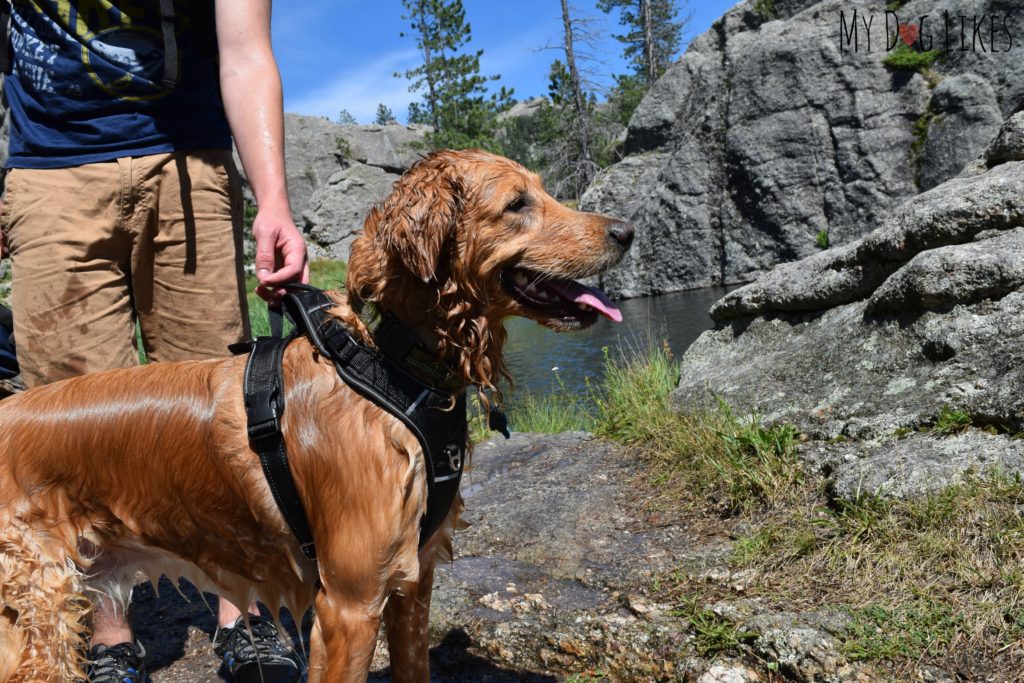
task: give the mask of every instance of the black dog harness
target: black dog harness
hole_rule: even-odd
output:
[[[290,471],[281,426],[284,404],[282,361],[285,346],[298,336],[305,335],[320,354],[332,360],[340,377],[352,388],[400,420],[415,435],[423,450],[427,471],[427,510],[421,522],[420,547],[442,525],[457,495],[465,460],[467,440],[466,399],[451,371],[438,363],[413,333],[389,316],[380,316],[370,304],[364,307],[362,317],[380,350],[370,349],[355,340],[345,327],[326,311],[336,305],[319,289],[301,285],[289,285],[284,307],[296,327],[288,337],[267,336],[231,348],[235,352],[250,352],[245,371],[244,387],[250,445],[257,453],[276,502],[307,558],[316,559],[316,549],[303,506]]]

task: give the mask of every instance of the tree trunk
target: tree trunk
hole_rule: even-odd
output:
[[[576,116],[574,124],[580,145],[580,158],[576,164],[580,181],[579,186],[584,187],[589,183],[593,176],[594,165],[590,148],[591,144],[589,125],[586,114],[585,99],[575,58],[573,38],[573,26],[569,11],[568,0],[561,0],[562,11],[565,35],[564,40],[564,46]]]
[[[646,83],[649,88],[658,78],[658,68],[657,59],[654,42],[652,13],[651,4],[652,0],[639,0],[643,31],[643,53],[645,68]]]
[[[428,33],[426,0],[420,0],[417,5],[419,17],[419,27],[421,35],[421,41],[423,52],[425,69],[424,73],[428,86],[428,102],[433,129],[435,134],[440,133],[440,122],[437,104],[436,83],[436,76],[431,59],[431,38]]]

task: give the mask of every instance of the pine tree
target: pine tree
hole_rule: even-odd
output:
[[[568,0],[561,0],[563,27],[563,50],[566,61],[556,60],[551,66],[549,92],[553,106],[558,113],[564,136],[558,143],[551,170],[556,179],[556,191],[560,194],[567,193],[574,198],[580,198],[599,168],[593,159],[592,147],[592,131],[593,103],[585,91],[576,56],[578,19],[573,16]]]
[[[679,51],[683,29],[689,20],[688,16],[678,20],[678,0],[598,0],[598,8],[607,13],[620,8],[620,24],[627,29],[626,34],[614,36],[625,45],[623,54],[633,66],[635,74],[641,78],[646,88],[650,87],[666,70]]]
[[[343,125],[356,125],[359,123],[355,118],[347,109],[344,109],[339,112],[337,123]]]
[[[396,123],[397,121],[391,109],[381,102],[377,107],[375,122],[376,125],[386,125]]]
[[[432,121],[430,115],[419,102],[413,102],[409,104],[407,114],[407,120],[409,124],[414,124],[431,125]]]
[[[498,148],[495,134],[497,113],[511,103],[511,91],[503,88],[497,94],[487,97],[487,83],[501,77],[481,75],[479,61],[484,50],[464,51],[471,39],[471,28],[465,17],[462,0],[401,0],[408,13],[402,17],[410,22],[422,57],[422,64],[400,75],[412,81],[410,91],[423,93],[423,102],[414,110],[410,106],[410,119],[426,120],[434,128],[429,140],[433,146],[459,148],[471,147]]]

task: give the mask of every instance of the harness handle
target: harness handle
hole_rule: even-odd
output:
[[[270,327],[270,336],[280,339],[283,335],[283,310],[280,305],[274,306],[268,302],[268,319]]]

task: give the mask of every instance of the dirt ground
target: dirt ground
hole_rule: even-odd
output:
[[[221,683],[231,679],[219,673],[220,661],[213,652],[210,642],[216,627],[214,614],[204,601],[204,597],[188,584],[183,584],[183,594],[179,594],[167,579],[161,579],[158,596],[147,583],[137,587],[132,606],[131,621],[137,636],[146,648],[148,667],[153,683]],[[469,652],[470,640],[463,632],[452,631],[431,652],[432,681],[436,683],[557,683],[554,676],[505,669]],[[370,683],[385,683],[390,680],[387,669],[386,645],[380,641],[374,661],[374,670],[369,679]],[[208,593],[205,597],[211,607],[216,605],[216,598]],[[286,625],[295,644],[295,629],[289,621]],[[308,618],[304,629],[307,639],[310,625]]]

